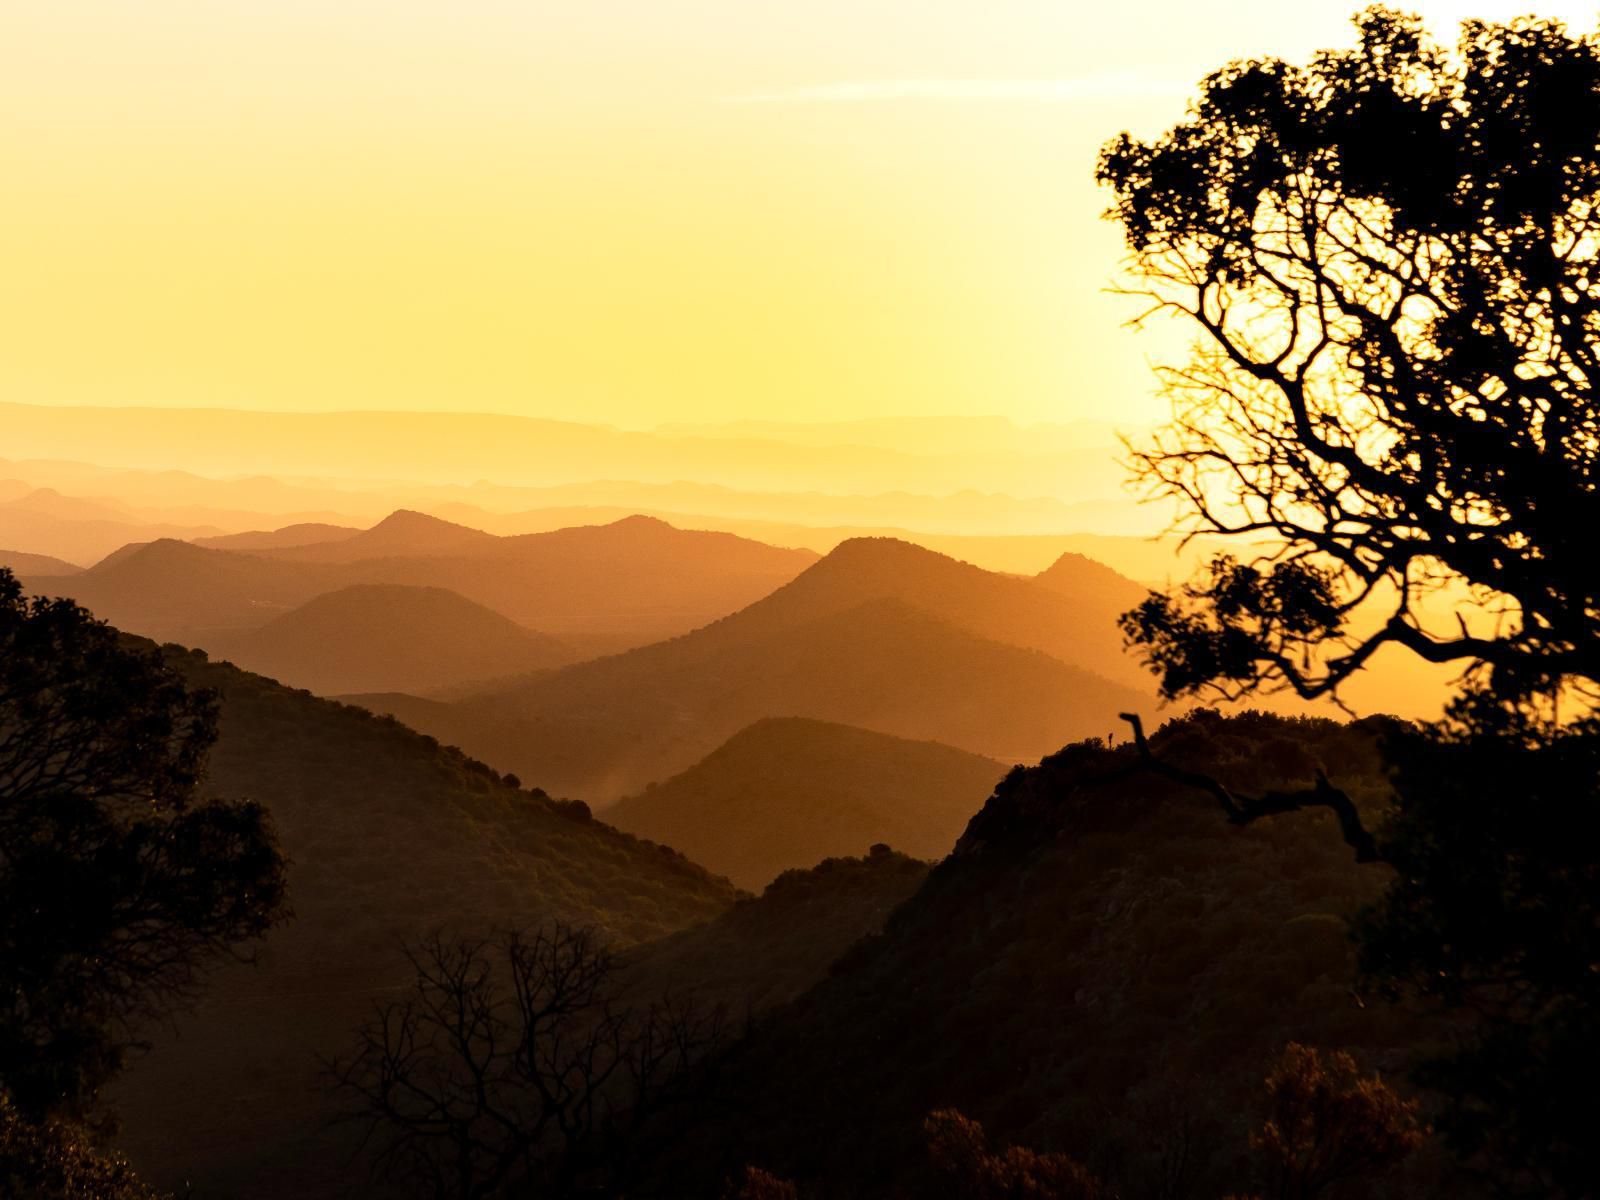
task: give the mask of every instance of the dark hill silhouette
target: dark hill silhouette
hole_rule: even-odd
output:
[[[244,550],[265,550],[305,546],[348,539],[363,532],[355,527],[316,522],[294,524],[270,531],[256,530],[218,536],[193,539],[194,544],[213,549]]]
[[[1354,953],[1344,918],[1383,889],[1387,868],[1357,865],[1328,813],[1294,813],[1239,828],[1226,822],[1212,797],[1141,772],[1094,784],[1134,764],[1133,749],[1078,745],[1006,778],[926,884],[891,914],[883,933],[848,950],[823,979],[758,1033],[728,1069],[724,1106],[683,1150],[688,1177],[660,1168],[661,1195],[708,1195],[699,1184],[750,1161],[841,1198],[942,1194],[928,1170],[920,1123],[931,1109],[953,1106],[986,1124],[997,1143],[1067,1151],[1108,1176],[1108,1194],[1215,1196],[1228,1190],[1249,1123],[1260,1118],[1260,1078],[1285,1042],[1344,1047],[1389,1073],[1420,1029],[1389,1004],[1361,1004],[1352,992]],[[1320,761],[1371,815],[1388,790],[1376,748],[1377,721],[1352,725],[1249,714],[1227,719],[1204,711],[1155,735],[1157,753],[1251,792],[1270,786],[1303,786]],[[1226,1168],[1232,1175],[1198,1174],[1181,1193],[1155,1187],[1161,1156],[1185,1137],[1196,1168]],[[1447,1191],[1400,1187],[1393,1195],[1444,1195]]]
[[[786,1002],[825,977],[829,966],[857,940],[879,933],[890,912],[918,888],[929,873],[928,863],[879,845],[859,857],[829,858],[809,868],[784,871],[759,896],[743,898],[711,921],[640,946],[626,957],[625,982],[641,997],[692,991],[709,1002],[725,1004],[733,1015],[758,1014]]]
[[[20,577],[59,576],[79,574],[84,568],[67,561],[47,555],[0,549],[0,567],[9,569]]]
[[[502,925],[532,926],[554,918],[593,926],[627,944],[704,922],[736,899],[731,886],[669,851],[636,840],[538,793],[507,787],[493,771],[392,722],[175,649],[170,655],[196,684],[218,689],[223,701],[221,738],[209,762],[209,786],[219,794],[252,797],[268,806],[290,862],[289,889],[296,920],[269,936],[261,965],[222,971],[202,1006],[136,1063],[114,1097],[124,1119],[123,1145],[154,1183],[173,1187],[190,1180],[198,1194],[257,1197],[344,1195],[364,1182],[363,1168],[351,1162],[353,1130],[326,1126],[335,1109],[319,1096],[317,1055],[338,1054],[373,1000],[409,978],[398,944],[438,928],[478,934]]]
[[[689,770],[605,810],[606,819],[621,829],[670,845],[748,890],[763,887],[783,872],[874,843],[886,843],[922,860],[943,858],[1006,769],[1000,762],[931,742],[914,741],[828,722],[795,718],[771,718],[747,727]]]
[[[1119,709],[1144,702],[1137,693],[1039,652],[989,640],[896,599],[880,598],[795,624],[772,621],[764,603],[683,637],[535,676],[514,687],[449,704],[416,704],[404,697],[364,697],[359,701],[397,716],[504,769],[544,781],[553,790],[604,804],[685,770],[745,726],[770,716],[800,716],[847,724],[908,738],[936,741],[1009,762],[1038,757],[1066,738],[1104,730]]]
[[[215,645],[212,652],[234,660],[240,667],[322,694],[370,691],[422,691],[509,673],[533,671],[570,663],[576,655],[559,641],[527,629],[447,589],[363,583],[320,595],[258,630]]]

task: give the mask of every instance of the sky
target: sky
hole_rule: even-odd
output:
[[[1015,0],[121,0],[6,0],[0,13],[0,400],[40,404],[499,412],[649,428],[665,423],[996,413],[1026,423],[1099,419],[1138,424],[1161,416],[1149,364],[1183,349],[1177,330],[1129,331],[1130,303],[1113,296],[1122,245],[1092,178],[1096,148],[1125,128],[1150,136],[1178,119],[1197,79],[1235,56],[1297,57],[1349,41],[1351,5],[1326,0],[1093,4]],[[1465,16],[1508,17],[1523,4],[1443,2],[1417,6],[1439,31]],[[1539,9],[1592,29],[1589,7],[1561,2]]]

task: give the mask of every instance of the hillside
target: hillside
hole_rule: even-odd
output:
[[[705,921],[735,899],[733,888],[671,852],[643,843],[535,793],[504,786],[493,772],[392,722],[175,650],[175,660],[196,684],[218,689],[223,699],[222,736],[210,761],[208,786],[218,794],[252,797],[269,807],[289,860],[293,922],[271,933],[260,965],[221,971],[198,1012],[179,1021],[174,1035],[155,1030],[155,1046],[118,1086],[113,1099],[124,1119],[123,1147],[156,1184],[174,1187],[191,1180],[197,1194],[257,1197],[336,1195],[352,1182],[348,1130],[325,1127],[331,1111],[317,1091],[317,1056],[337,1053],[372,1001],[408,978],[399,943],[438,928],[475,932],[557,918],[594,925],[623,942],[641,941]]]
[[[20,577],[39,577],[72,575],[81,572],[83,568],[67,561],[47,555],[0,549],[0,567],[11,570]]]
[[[938,1195],[927,1171],[919,1122],[932,1109],[951,1105],[985,1123],[998,1142],[1068,1151],[1105,1175],[1114,1195],[1215,1197],[1237,1187],[1247,1124],[1258,1117],[1263,1070],[1288,1039],[1347,1049],[1393,1076],[1417,1031],[1399,1009],[1357,997],[1345,917],[1383,888],[1386,868],[1356,865],[1327,813],[1295,813],[1239,829],[1226,823],[1211,797],[1138,773],[1096,783],[1133,764],[1133,750],[1077,745],[1005,779],[948,858],[890,917],[882,935],[859,943],[818,983],[750,1040],[729,1076],[717,1112],[683,1153],[681,1176],[661,1165],[659,1195],[710,1195],[719,1173],[751,1161],[838,1198]],[[1201,713],[1171,724],[1153,739],[1157,752],[1246,789],[1306,782],[1320,760],[1363,806],[1378,806],[1387,793],[1375,750],[1376,725]],[[1162,1154],[1184,1141],[1195,1156],[1187,1191],[1159,1191]],[[1399,1184],[1391,1196],[1444,1194]]]
[[[559,641],[527,629],[444,588],[367,584],[325,593],[255,631],[214,645],[214,652],[251,671],[325,695],[370,691],[423,691],[509,673],[539,670],[571,662],[575,655]]]
[[[532,677],[513,688],[445,705],[393,696],[361,698],[359,702],[387,711],[506,770],[540,781],[554,792],[604,805],[685,770],[741,729],[768,716],[798,716],[850,725],[900,737],[935,741],[998,760],[1021,761],[1046,753],[1066,739],[1107,730],[1117,711],[1144,702],[1137,693],[1036,651],[990,641],[895,599],[875,599],[798,625],[752,630],[741,614],[683,637]]]
[[[759,896],[746,897],[709,922],[642,945],[624,957],[623,985],[642,998],[691,991],[704,1002],[725,1005],[733,1019],[760,1013],[787,1002],[825,977],[831,964],[860,939],[879,933],[891,910],[916,891],[928,874],[929,864],[879,845],[857,857],[829,858],[807,868],[786,871],[771,882]]]
[[[784,871],[882,842],[924,861],[943,858],[1006,769],[996,761],[932,742],[913,741],[828,722],[795,718],[771,718],[744,729],[692,768],[605,810],[606,821],[637,835],[668,844],[746,889],[760,889]]]

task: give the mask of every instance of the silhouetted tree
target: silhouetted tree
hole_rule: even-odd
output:
[[[527,936],[511,931],[491,941],[452,941],[435,936],[408,951],[416,982],[408,997],[382,1006],[361,1031],[353,1055],[330,1065],[331,1083],[356,1101],[351,1115],[377,1140],[382,1171],[434,1197],[463,1198],[515,1194],[560,1197],[617,1194],[624,1190],[644,1126],[681,1097],[693,1068],[722,1041],[722,1014],[671,997],[640,1010],[618,1010],[610,997],[614,958],[593,931],[556,925]]]
[[[84,1115],[99,1087],[120,1068],[136,1022],[189,997],[202,967],[266,932],[284,910],[284,863],[259,805],[202,799],[198,794],[205,757],[217,734],[217,702],[209,693],[191,690],[154,650],[134,649],[115,632],[67,601],[26,599],[12,573],[0,569],[0,1082],[16,1112],[30,1118]]]
[[[1584,1115],[1600,1061],[1595,970],[1600,903],[1594,814],[1600,791],[1600,722],[1558,723],[1562,696],[1592,701],[1600,690],[1600,571],[1588,531],[1600,514],[1600,230],[1600,38],[1571,35],[1555,21],[1466,22],[1455,54],[1430,41],[1416,20],[1375,8],[1360,18],[1356,49],[1320,54],[1305,68],[1270,60],[1230,65],[1207,79],[1188,119],[1151,143],[1124,136],[1105,150],[1100,165],[1154,310],[1178,314],[1201,335],[1194,359],[1165,373],[1174,396],[1175,422],[1133,455],[1137,474],[1186,510],[1186,530],[1270,544],[1254,562],[1221,555],[1190,585],[1150,597],[1123,621],[1171,697],[1209,690],[1231,697],[1287,686],[1305,698],[1330,694],[1388,643],[1464,669],[1467,687],[1439,726],[1390,729],[1385,752],[1397,775],[1388,825],[1371,832],[1348,797],[1324,777],[1308,790],[1242,797],[1214,779],[1153,759],[1136,725],[1139,766],[1212,792],[1235,823],[1315,805],[1333,810],[1358,858],[1393,863],[1397,881],[1359,928],[1364,969],[1394,994],[1425,995],[1463,1012],[1458,1045],[1426,1062],[1418,1076],[1440,1088],[1450,1142],[1512,1194],[1592,1196],[1600,1168]],[[1423,615],[1423,601],[1446,586],[1475,599],[1478,616],[1442,624]]]
[[[1262,1156],[1269,1200],[1312,1200],[1349,1181],[1371,1177],[1396,1166],[1420,1146],[1424,1135],[1416,1119],[1414,1103],[1397,1096],[1378,1076],[1362,1077],[1350,1056],[1342,1052],[1320,1053],[1312,1048],[1289,1043],[1265,1081],[1270,1103],[1267,1119],[1251,1137],[1251,1145]]]
[[[1233,63],[1206,79],[1187,119],[1153,142],[1122,135],[1099,163],[1153,310],[1178,314],[1200,337],[1193,360],[1164,372],[1174,398],[1174,423],[1134,453],[1135,470],[1153,491],[1181,502],[1188,531],[1281,545],[1274,557],[1248,562],[1221,555],[1190,585],[1149,599],[1124,620],[1172,696],[1211,686],[1231,695],[1285,685],[1307,698],[1329,693],[1390,642],[1432,661],[1472,667],[1501,700],[1523,701],[1566,684],[1591,688],[1600,677],[1600,574],[1590,532],[1599,523],[1600,385],[1600,44],[1548,21],[1464,24],[1458,54],[1432,43],[1416,19],[1375,8],[1359,19],[1359,44],[1297,66],[1274,60]],[[1496,619],[1477,626],[1425,622],[1418,603],[1449,581],[1467,584]]]
[[[1424,1061],[1416,1076],[1440,1094],[1440,1129],[1464,1156],[1491,1169],[1503,1193],[1542,1197],[1595,1195],[1600,1183],[1600,1144],[1594,1136],[1591,1099],[1600,1070],[1600,725],[1589,720],[1554,733],[1486,704],[1469,724],[1436,730],[1397,730],[1388,741],[1399,801],[1383,835],[1384,856],[1397,870],[1395,882],[1357,924],[1362,966],[1390,994],[1428,997],[1469,1016],[1448,1050]]]
[[[1062,1154],[1042,1154],[1023,1147],[1009,1147],[1002,1153],[994,1153],[982,1125],[954,1109],[931,1112],[923,1125],[933,1166],[963,1200],[1098,1200],[1103,1193],[1097,1180],[1076,1162]]]

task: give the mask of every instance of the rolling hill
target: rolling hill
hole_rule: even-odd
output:
[[[538,670],[569,663],[576,655],[559,641],[525,628],[444,588],[360,583],[315,597],[260,629],[213,645],[213,651],[244,668],[324,695],[366,691],[424,691],[505,674]]]
[[[143,544],[126,545],[57,589],[119,628],[158,640],[204,646],[246,630],[257,628],[319,594],[336,589],[342,583],[328,568],[270,561],[166,538]]]
[[[894,598],[879,598],[794,624],[748,619],[754,608],[679,638],[539,675],[507,688],[445,705],[392,695],[358,697],[357,702],[395,715],[498,766],[541,781],[553,791],[604,805],[687,769],[741,729],[768,716],[798,716],[845,724],[906,738],[935,741],[1006,762],[1037,758],[1067,738],[1105,732],[1121,709],[1144,703],[1140,694],[1038,651],[992,641]]]
[[[918,742],[827,722],[795,718],[769,718],[744,729],[695,766],[604,811],[606,820],[624,830],[676,847],[695,861],[753,891],[784,872],[882,842],[923,861],[943,858],[1007,768],[996,761],[931,742]]]
[[[586,810],[508,786],[488,769],[397,724],[174,649],[169,656],[197,684],[219,690],[223,704],[221,736],[209,762],[208,787],[219,794],[254,798],[268,806],[290,863],[289,887],[295,920],[271,933],[259,964],[222,969],[197,1012],[181,1018],[173,1031],[153,1031],[155,1045],[117,1086],[113,1101],[123,1117],[122,1146],[154,1183],[175,1188],[190,1181],[197,1194],[260,1197],[341,1195],[364,1179],[351,1160],[352,1130],[327,1125],[335,1112],[318,1091],[318,1056],[337,1054],[372,1002],[409,978],[399,943],[436,929],[480,933],[505,925],[525,926],[556,918],[595,926],[622,943],[639,942],[706,921],[735,900],[733,887],[684,859],[592,820]]]

